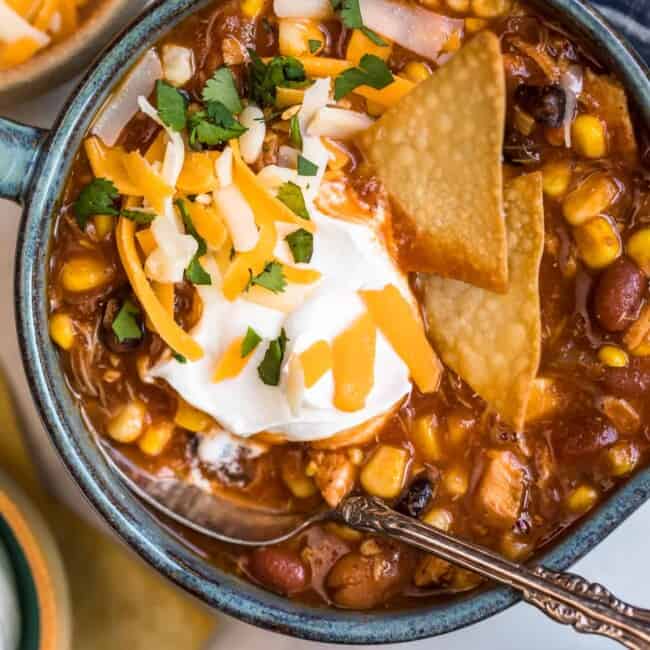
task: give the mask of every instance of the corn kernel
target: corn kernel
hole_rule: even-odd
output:
[[[440,461],[443,455],[439,439],[439,433],[436,420],[434,416],[424,416],[415,420],[411,433],[411,438],[418,452],[428,461]]]
[[[583,224],[592,218],[601,215],[612,203],[618,195],[618,187],[612,179],[602,174],[597,174],[590,177],[564,199],[563,206],[563,214],[568,223],[575,226]]]
[[[313,496],[319,491],[313,479],[307,476],[304,471],[301,471],[298,465],[288,462],[283,462],[281,469],[282,479],[291,492],[296,498],[305,499]]]
[[[629,363],[629,357],[625,351],[615,346],[607,345],[601,347],[598,353],[599,360],[605,365],[612,368],[625,368]]]
[[[331,522],[326,524],[325,529],[329,532],[346,541],[353,543],[360,541],[364,535],[361,532],[344,525]]]
[[[289,56],[298,57],[311,55],[309,40],[314,41],[324,42],[324,36],[314,21],[309,20],[284,18],[279,21],[279,45],[280,53],[285,56]]]
[[[467,12],[470,7],[470,0],[446,0],[447,5],[451,10],[459,12]]]
[[[639,451],[636,445],[630,442],[621,442],[614,445],[606,452],[611,474],[616,477],[624,476],[632,472],[635,468],[639,460]]]
[[[632,235],[627,243],[627,252],[630,258],[634,260],[639,267],[646,275],[650,275],[650,228],[643,228]]]
[[[573,230],[580,259],[588,266],[593,269],[602,269],[613,263],[622,254],[622,247],[618,231],[605,217],[597,217]]]
[[[109,436],[119,443],[129,444],[134,442],[140,437],[145,423],[146,409],[143,403],[139,401],[135,401],[129,403],[121,409],[117,415],[108,422],[107,429]]]
[[[453,520],[453,516],[449,510],[443,508],[435,507],[427,512],[422,519],[423,522],[428,525],[436,528],[444,532],[448,532],[450,530]]]
[[[212,418],[203,412],[195,408],[179,397],[174,421],[177,426],[192,432],[197,433],[205,431],[212,423]]]
[[[475,33],[480,31],[484,29],[487,25],[487,21],[481,18],[469,17],[465,19],[465,28],[467,32],[471,33]]]
[[[97,237],[100,239],[104,239],[113,229],[115,221],[114,217],[110,215],[96,215],[93,220]]]
[[[155,457],[161,455],[172,438],[175,428],[173,422],[164,421],[149,426],[138,440],[138,444],[141,451],[147,455]]]
[[[408,453],[403,449],[382,444],[363,468],[360,475],[360,481],[363,488],[370,495],[386,499],[394,498],[398,496],[403,486],[408,460]]]
[[[266,0],[243,0],[241,7],[243,14],[251,18],[254,18],[260,14],[264,8]]]
[[[410,62],[403,68],[403,75],[411,81],[417,84],[429,78],[432,74],[430,69],[424,62]]]
[[[458,498],[462,496],[467,492],[469,485],[469,478],[466,470],[460,467],[452,467],[444,472],[442,482],[448,494],[454,498]]]
[[[87,292],[96,289],[104,284],[110,279],[111,271],[109,267],[102,261],[93,257],[78,257],[72,259],[64,264],[61,273],[61,280],[63,288],[67,291],[77,293]]]
[[[472,0],[472,11],[478,16],[482,18],[495,18],[504,14],[510,9],[510,0]]]
[[[471,429],[475,426],[475,421],[473,417],[463,412],[453,412],[447,418],[447,425],[448,439],[451,445],[457,446],[465,442]]]
[[[598,498],[598,492],[592,487],[588,485],[582,485],[571,492],[567,498],[567,505],[569,509],[575,512],[585,512],[594,506]]]
[[[67,351],[71,349],[74,343],[75,335],[75,329],[74,322],[68,314],[62,313],[56,313],[50,317],[49,327],[50,335],[54,342],[62,349]]]
[[[572,126],[572,137],[574,149],[581,155],[587,158],[594,159],[601,158],[605,156],[607,152],[607,136],[605,127],[601,120],[595,116],[585,114],[577,117]]]
[[[566,194],[572,178],[572,167],[570,162],[566,160],[562,160],[548,163],[542,168],[543,178],[543,189],[545,194],[552,198],[561,198]]]
[[[366,109],[368,114],[373,117],[378,117],[382,115],[386,111],[386,107],[383,105],[378,103],[371,100],[366,100]]]

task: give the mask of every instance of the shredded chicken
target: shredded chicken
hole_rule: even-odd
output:
[[[641,418],[638,412],[630,403],[623,399],[610,396],[606,396],[602,401],[602,410],[619,432],[626,434],[633,435],[639,431],[641,424]]]
[[[479,503],[487,512],[490,517],[500,523],[510,526],[514,524],[519,514],[520,506],[524,490],[524,470],[520,462],[512,452],[507,451],[491,452],[489,462],[483,476],[478,493]]]
[[[311,455],[315,470],[314,479],[326,502],[332,507],[336,507],[340,502],[353,488],[355,483],[357,470],[347,454],[339,452],[316,452]]]

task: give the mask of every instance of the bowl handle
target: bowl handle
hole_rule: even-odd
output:
[[[31,183],[37,161],[44,149],[44,145],[48,132],[39,128],[26,125],[0,118],[0,197],[20,203],[24,203],[26,192]]]

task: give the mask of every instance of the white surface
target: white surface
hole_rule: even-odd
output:
[[[50,488],[78,510],[93,516],[84,500],[70,479],[53,449],[34,409],[23,372],[14,327],[13,302],[13,276],[14,250],[20,211],[18,207],[0,199],[0,293],[4,314],[0,321],[0,363],[9,375],[32,446],[45,470]],[[609,648],[617,647],[609,642],[579,635],[550,622],[540,613],[528,606],[519,605],[506,612],[471,628],[441,638],[418,642],[400,647],[410,650],[570,650]],[[650,606],[650,563],[646,554],[650,535],[650,504],[640,510],[589,556],[575,567],[577,571],[608,586],[619,596],[634,604]],[[262,631],[224,617],[220,617],[218,632],[211,648],[243,647],[269,650],[335,648],[331,646],[303,642]],[[5,115],[44,127],[50,124],[72,87],[57,89],[43,98],[5,110]]]

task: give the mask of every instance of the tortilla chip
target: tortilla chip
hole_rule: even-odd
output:
[[[505,193],[506,218],[508,227],[510,286],[508,293],[501,295],[456,281],[432,276],[424,280],[425,309],[431,337],[445,364],[457,373],[491,406],[497,411],[505,422],[519,431],[523,426],[532,385],[537,373],[541,354],[541,318],[539,288],[539,273],[544,241],[544,212],[541,173],[535,173],[520,177],[506,184]]]
[[[477,36],[429,79],[421,83],[396,106],[387,111],[370,129],[360,136],[359,144],[392,198],[395,211],[393,218],[393,236],[400,263],[405,270],[435,273],[496,291],[505,292],[508,284],[507,247],[502,198],[502,151],[505,116],[505,92],[504,69],[499,40],[491,31]]]
[[[626,93],[621,83],[612,76],[596,74],[588,68],[585,75],[583,92],[580,100],[590,112],[598,116],[607,124],[610,136],[610,142],[613,148],[622,154],[629,162],[634,163],[637,159],[638,149]]]

